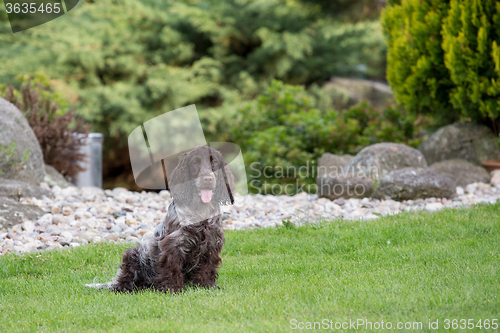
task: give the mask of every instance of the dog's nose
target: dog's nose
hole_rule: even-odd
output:
[[[203,180],[205,184],[209,184],[213,183],[214,179],[214,177],[212,176],[206,176],[202,178],[204,179]]]

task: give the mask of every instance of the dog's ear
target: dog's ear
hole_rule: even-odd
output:
[[[218,151],[217,154],[221,164],[221,167],[217,170],[213,170],[217,178],[217,183],[216,188],[214,192],[214,199],[221,205],[230,205],[234,204],[234,198],[235,190],[234,177],[230,169],[225,162],[223,156]]]
[[[192,195],[188,189],[190,188],[189,182],[190,178],[188,166],[188,153],[182,153],[178,158],[179,162],[168,178],[168,186],[173,198],[177,200],[185,202],[191,199]]]
[[[187,163],[188,163],[187,153],[183,153],[178,156],[178,163],[172,172],[170,176],[169,183],[170,187],[187,181],[189,176],[188,173],[188,167]]]

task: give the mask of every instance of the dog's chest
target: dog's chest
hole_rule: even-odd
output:
[[[217,222],[218,216],[220,214],[220,210],[218,206],[206,205],[201,205],[198,207],[197,205],[196,209],[192,209],[185,207],[176,207],[177,218],[180,226],[185,227],[199,224],[200,223],[204,223],[206,219],[211,224]]]

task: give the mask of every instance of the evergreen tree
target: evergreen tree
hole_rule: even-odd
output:
[[[451,4],[448,17],[444,20],[443,31],[443,48],[445,52],[445,64],[449,72],[454,85],[450,91],[450,102],[455,108],[460,110],[464,116],[484,122],[489,120],[498,134],[498,123],[500,116],[500,2],[491,0],[481,1],[464,0],[460,1],[453,0]]]
[[[418,113],[429,113],[446,123],[465,118],[490,125],[498,134],[500,114],[500,47],[500,2],[492,0],[479,1],[471,0],[454,0],[450,1],[436,0],[392,0],[382,15],[382,21],[388,44],[387,78],[397,98],[408,110]]]

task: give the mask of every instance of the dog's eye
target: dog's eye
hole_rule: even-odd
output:
[[[193,165],[197,165],[198,163],[198,161],[196,160],[194,160],[190,163]]]
[[[215,159],[213,159],[211,163],[212,163],[212,166],[216,166],[218,163],[219,162]]]

